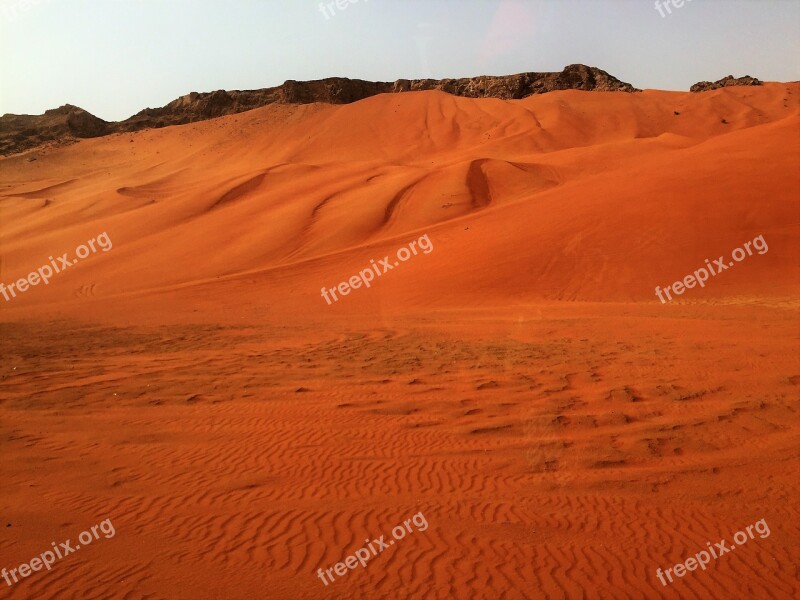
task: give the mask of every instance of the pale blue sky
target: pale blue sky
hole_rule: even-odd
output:
[[[689,0],[662,18],[651,0],[362,0],[324,16],[317,0],[0,0],[0,112],[36,114],[66,103],[75,104],[106,120],[121,120],[144,108],[160,106],[187,92],[270,87],[289,79],[304,80],[338,76],[387,81],[402,78],[434,78],[510,74],[525,71],[560,71],[566,64],[583,63],[596,66],[638,87],[685,90],[695,81],[747,74],[766,80],[800,80],[800,0]]]

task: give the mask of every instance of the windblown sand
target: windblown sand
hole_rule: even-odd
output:
[[[114,244],[0,306],[0,568],[13,568],[109,517],[117,535],[99,540],[9,588],[0,578],[0,596],[9,598],[230,599],[527,598],[793,598],[799,595],[798,414],[800,375],[800,84],[771,84],[697,94],[653,91],[635,94],[564,91],[517,101],[456,98],[436,91],[378,96],[350,105],[273,106],[205,122],[91,140],[0,160],[0,281],[8,284],[105,231]],[[420,511],[429,524],[326,587],[316,575]],[[664,588],[655,574],[764,518],[772,534],[754,539]],[[770,246],[665,305],[653,293],[760,235]],[[434,246],[330,306],[320,294],[426,233]]]

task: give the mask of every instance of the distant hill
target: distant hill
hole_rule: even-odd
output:
[[[47,144],[61,145],[80,139],[195,122],[247,111],[270,104],[308,104],[312,103],[347,104],[380,94],[415,91],[438,90],[457,96],[476,98],[521,99],[532,95],[561,90],[636,92],[640,90],[600,69],[580,64],[566,66],[562,72],[529,72],[505,76],[484,76],[456,79],[400,79],[394,82],[375,82],[337,77],[301,82],[290,80],[276,87],[253,90],[220,90],[202,93],[194,92],[182,96],[160,108],[147,108],[121,122],[107,122],[78,107],[68,104],[36,116],[7,114],[0,117],[0,155],[10,155]],[[737,78],[729,76],[715,82],[699,82],[691,87],[692,93],[732,86],[762,85],[759,80],[748,76]]]
[[[485,76],[457,79],[401,79],[394,82],[373,82],[338,77],[302,82],[290,80],[279,86],[255,90],[216,91],[204,93],[193,92],[179,98],[160,108],[147,108],[121,122],[106,122],[77,107],[68,104],[36,116],[8,114],[0,117],[0,155],[13,154],[48,143],[64,144],[82,138],[98,137],[118,132],[129,132],[195,122],[250,110],[273,103],[292,104],[326,103],[335,104],[349,104],[381,93],[399,93],[411,91],[438,90],[458,96],[477,98],[519,99],[556,90],[613,91],[632,92],[641,91],[600,69],[578,64],[568,66],[561,72],[531,72],[505,76]]]

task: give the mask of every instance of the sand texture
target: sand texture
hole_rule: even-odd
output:
[[[10,587],[0,579],[0,598],[160,600],[165,599],[791,599],[799,596],[800,526],[798,464],[800,351],[800,84],[770,83],[695,93],[646,90],[640,93],[560,91],[518,100],[464,98],[433,91],[378,95],[350,104],[276,104],[203,122],[103,137],[0,159],[0,280],[7,285],[105,231],[114,248],[97,252],[0,306],[0,568],[10,569],[109,517],[117,530]],[[670,567],[762,518],[772,531],[663,587],[655,571]],[[420,511],[429,524],[325,587],[317,575]],[[653,293],[760,235],[769,246],[664,305]],[[331,288],[425,235],[433,250],[418,254],[329,305],[319,288]]]

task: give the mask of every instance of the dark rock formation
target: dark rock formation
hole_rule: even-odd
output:
[[[431,79],[411,80],[403,79],[393,82],[373,82],[338,77],[304,82],[289,80],[280,86],[258,90],[230,91],[220,90],[208,93],[193,92],[179,98],[160,108],[148,108],[121,122],[108,123],[77,107],[66,105],[39,116],[7,115],[0,117],[0,154],[16,153],[49,142],[67,142],[78,138],[95,137],[117,132],[129,132],[189,123],[247,111],[272,103],[305,104],[316,102],[339,104],[351,103],[382,93],[400,93],[414,91],[437,90],[458,96],[477,98],[519,99],[556,90],[613,91],[634,92],[639,90],[599,69],[582,65],[569,65],[561,73],[524,73],[507,76],[483,76],[470,78],[435,80]]]
[[[294,104],[305,104],[317,102],[335,104],[348,104],[382,93],[398,93],[412,91],[438,90],[458,96],[476,98],[489,97],[505,99],[519,99],[527,96],[556,90],[575,89],[589,91],[616,91],[635,92],[636,88],[615,78],[602,70],[582,65],[570,65],[560,73],[525,73],[508,76],[487,76],[470,78],[435,80],[431,79],[415,80],[402,79],[395,82],[371,82],[357,79],[335,78],[301,82],[290,80],[278,87],[244,91],[217,91],[209,93],[192,93],[178,99],[159,109],[147,109],[118,124],[117,129],[121,131],[135,131],[140,129],[187,123],[245,111],[273,103]]]
[[[532,95],[559,90],[574,89],[588,91],[615,91],[632,92],[639,91],[631,85],[619,80],[599,69],[582,65],[570,65],[560,73],[525,73],[508,76],[486,76],[460,79],[430,80],[397,80],[389,91],[396,92],[428,90],[435,89],[459,96],[475,98],[488,97],[504,99],[520,99]]]
[[[701,92],[714,90],[725,87],[736,86],[758,86],[762,85],[762,82],[755,78],[748,76],[737,78],[730,75],[715,82],[709,82],[707,81],[699,82],[691,86],[690,92]]]
[[[81,108],[67,104],[56,109],[47,110],[43,115],[32,116],[8,114],[0,117],[0,154],[8,154],[17,152],[49,142],[102,136],[112,132],[113,125],[94,116]]]

